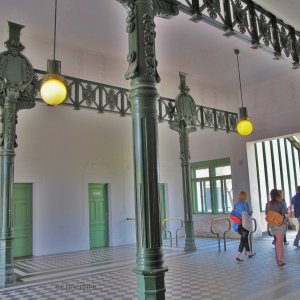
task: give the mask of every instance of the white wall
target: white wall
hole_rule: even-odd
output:
[[[133,222],[126,221],[126,217],[134,217],[133,177],[131,118],[121,118],[116,115],[106,114],[100,115],[93,111],[84,110],[74,111],[67,107],[48,107],[39,103],[34,110],[20,112],[17,132],[19,146],[16,151],[15,172],[15,182],[34,182],[34,254],[39,255],[51,253],[89,249],[88,230],[89,225],[88,216],[88,183],[109,183],[110,233],[110,244],[115,245],[133,243],[135,238]],[[169,133],[168,125],[160,124],[159,131],[160,140],[166,137],[165,141],[160,143],[161,177],[160,181],[168,184],[168,210],[170,216],[182,216],[182,206],[180,178],[180,170],[178,162],[177,143],[177,137]]]

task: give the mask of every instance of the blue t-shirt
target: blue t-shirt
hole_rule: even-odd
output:
[[[234,209],[240,212],[244,211],[248,211],[247,212],[250,217],[252,214],[249,203],[241,200],[240,200],[234,205]],[[233,228],[237,233],[238,227],[239,225],[237,223],[233,222]]]
[[[294,207],[295,216],[296,218],[300,218],[300,194],[298,191],[295,196],[292,197],[292,201],[291,201]]]

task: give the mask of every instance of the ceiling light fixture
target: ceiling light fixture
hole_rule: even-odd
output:
[[[48,59],[47,66],[47,73],[44,77],[42,81],[40,90],[41,98],[49,105],[55,106],[56,105],[62,104],[65,100],[67,96],[67,85],[64,79],[61,75],[61,61],[56,60],[56,36],[57,14],[57,0],[55,0],[55,9],[54,32],[54,43],[53,58],[52,60]]]
[[[245,136],[246,136],[250,135],[253,131],[254,127],[253,128],[253,123],[249,120],[248,115],[247,109],[248,108],[244,107],[243,96],[242,88],[240,71],[239,56],[240,52],[239,49],[235,49],[234,52],[236,54],[237,58],[237,63],[239,79],[240,93],[242,106],[239,110],[240,116],[240,118],[237,125],[237,130],[240,135]]]

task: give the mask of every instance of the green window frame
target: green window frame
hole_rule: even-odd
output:
[[[232,180],[230,158],[223,158],[225,159],[220,159],[194,163],[191,164],[191,178],[192,184],[193,206],[193,210],[195,214],[222,214],[230,212],[232,208],[233,199],[232,194]],[[222,170],[227,170],[227,173],[223,174],[217,173]]]

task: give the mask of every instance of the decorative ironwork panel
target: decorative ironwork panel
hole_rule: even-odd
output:
[[[238,118],[237,114],[228,113],[227,120],[228,118],[228,129],[226,130],[231,131],[236,131],[236,129]]]
[[[217,21],[215,22],[225,23],[225,18],[224,5],[222,5],[222,0],[205,0],[201,1],[194,1],[194,8],[197,12],[192,19],[197,22],[203,19],[209,18],[212,20]]]
[[[175,105],[175,101],[172,99],[160,97],[158,101],[158,119],[160,122],[173,120],[172,119],[176,110]]]
[[[266,47],[273,47],[274,49],[274,40],[272,28],[272,20],[269,14],[268,14],[263,10],[259,8],[255,8],[255,16],[257,24],[258,30],[258,41],[263,43]]]
[[[252,35],[250,27],[250,19],[249,6],[244,1],[238,0],[231,0],[231,10],[233,18],[233,22],[232,23],[233,29],[251,38]]]
[[[274,55],[276,59],[283,58],[292,61],[294,69],[299,67],[300,41],[300,32],[295,30],[293,27],[285,23],[270,12],[258,5],[253,0],[178,0],[178,7],[181,12],[191,15],[191,20],[195,22],[203,21],[226,32],[225,35],[234,35],[243,40],[250,43],[253,48],[260,48]]]
[[[68,85],[68,96],[66,101],[63,105],[69,106],[73,106],[77,110],[81,108],[91,109],[96,110],[101,113],[106,112],[110,112],[117,113],[123,116],[130,114],[130,103],[128,97],[129,91],[123,88],[90,81],[88,80],[81,79],[68,76],[64,76],[65,79]],[[45,72],[43,71],[35,70],[41,79]]]
[[[277,24],[277,31],[279,35],[280,46],[281,52],[282,50],[282,55],[284,55],[289,58],[292,58],[293,52],[293,44],[292,37],[290,33],[290,28],[286,24],[281,21],[278,21]]]

